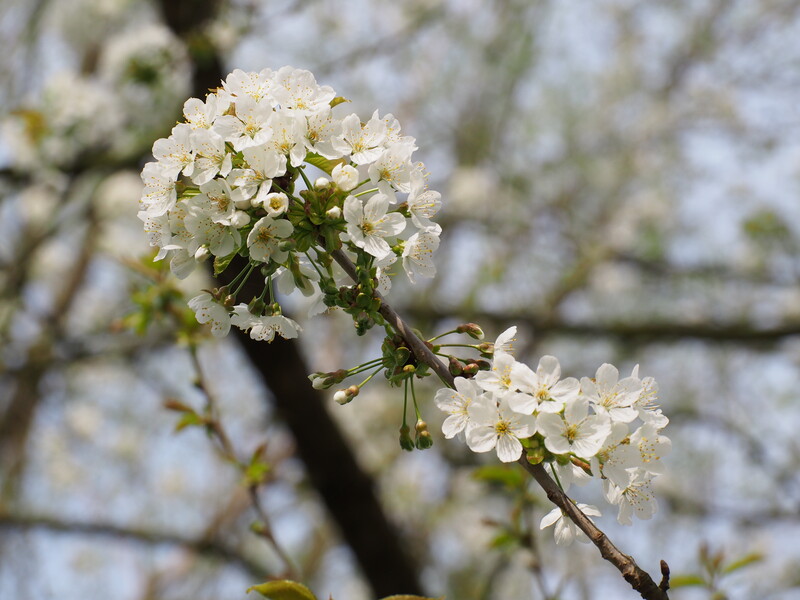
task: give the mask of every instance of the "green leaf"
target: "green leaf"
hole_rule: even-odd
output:
[[[444,600],[444,597],[435,598],[425,597],[413,595],[395,595],[384,598],[380,600]]]
[[[175,432],[179,432],[187,427],[194,426],[203,426],[207,424],[206,420],[195,412],[185,412],[179,420],[175,427]]]
[[[352,102],[344,97],[338,96],[330,100],[330,104],[331,108],[332,108],[338,105],[338,104]]]
[[[233,259],[237,254],[238,249],[227,256],[223,257],[216,256],[214,259],[214,275],[218,275],[225,271],[225,270],[230,264]]]
[[[521,486],[525,481],[522,470],[512,467],[497,465],[486,465],[475,470],[472,477],[477,480],[506,485],[513,488]]]
[[[498,534],[491,542],[489,546],[496,549],[509,548],[517,544],[519,540],[518,541],[518,537],[511,533],[506,531],[505,531]]]
[[[764,555],[758,552],[754,552],[746,555],[741,558],[730,563],[722,569],[722,573],[727,574],[735,571],[754,563],[759,562],[764,559]]]
[[[340,159],[332,160],[325,158],[318,154],[309,152],[305,158],[305,162],[316,167],[330,175],[335,167],[339,164],[344,164],[346,159]]]
[[[289,580],[281,580],[279,581],[273,581],[251,587],[247,589],[248,593],[254,590],[270,600],[317,600],[316,596],[305,585]]]
[[[671,577],[669,582],[671,588],[687,587],[692,586],[706,586],[706,581],[702,576],[697,574],[684,574]]]

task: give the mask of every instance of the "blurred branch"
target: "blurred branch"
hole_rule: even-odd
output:
[[[70,534],[107,537],[117,539],[130,539],[141,543],[155,545],[165,544],[182,547],[191,552],[224,561],[236,565],[248,573],[252,577],[262,581],[268,574],[264,567],[241,553],[217,540],[204,537],[197,539],[158,531],[130,528],[113,524],[91,523],[63,520],[52,517],[44,516],[9,514],[0,514],[0,530],[15,531],[43,530]]]
[[[295,340],[277,340],[268,344],[254,340],[245,332],[233,327],[231,332],[236,336],[257,374],[273,394],[273,402],[295,439],[298,454],[305,466],[308,478],[338,526],[341,535],[352,550],[375,595],[380,597],[399,593],[422,594],[422,587],[418,580],[415,564],[404,548],[399,533],[384,511],[375,492],[373,480],[361,467],[342,433],[326,409],[324,396],[305,382],[309,372]],[[256,297],[261,292],[260,282],[250,280],[242,291],[242,297]],[[222,274],[223,279],[238,270],[234,264]]]

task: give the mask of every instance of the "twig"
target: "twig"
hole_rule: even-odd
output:
[[[608,538],[572,501],[556,484],[541,464],[533,465],[528,462],[527,458],[524,454],[518,461],[546,493],[549,500],[557,506],[584,532],[600,551],[602,557],[613,564],[621,572],[624,579],[647,600],[668,600],[667,592],[670,571],[663,560],[661,566],[663,578],[660,586],[656,584],[647,572],[638,567],[633,558],[622,553]],[[417,359],[431,367],[444,382],[454,388],[454,378],[445,366],[413,331],[409,325],[376,293],[376,297],[381,299],[380,313],[388,321],[405,340]],[[339,250],[332,253],[334,259],[354,281],[358,281],[355,265],[343,251]]]
[[[0,530],[27,530],[42,529],[55,532],[71,533],[81,535],[101,536],[115,538],[132,539],[145,544],[165,544],[182,547],[197,554],[214,557],[239,566],[253,577],[261,579],[269,573],[262,565],[258,564],[236,550],[228,547],[219,541],[205,537],[197,539],[159,531],[151,531],[126,527],[112,524],[66,521],[52,517],[40,515],[0,514]]]
[[[208,431],[216,441],[218,446],[217,450],[222,458],[234,464],[241,470],[245,470],[244,463],[237,458],[236,451],[219,418],[217,404],[214,396],[210,391],[198,355],[197,348],[192,342],[188,348],[197,377],[196,386],[205,396],[207,404],[206,410]],[[258,485],[250,484],[248,488],[249,496],[253,507],[260,520],[260,525],[251,530],[269,543],[284,565],[285,576],[291,579],[299,579],[298,573],[288,554],[278,542],[272,531],[267,513],[262,506],[257,491]]]

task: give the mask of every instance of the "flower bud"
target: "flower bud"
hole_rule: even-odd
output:
[[[259,298],[254,298],[248,305],[248,310],[252,315],[257,316],[261,316],[263,313],[266,306],[264,301]]]
[[[285,239],[279,242],[278,246],[279,250],[283,251],[292,252],[296,247],[296,243],[294,239],[290,238],[289,239]]]
[[[326,218],[332,221],[334,220],[338,220],[341,218],[342,212],[338,206],[334,206],[326,211]]]
[[[456,328],[457,333],[465,333],[474,339],[480,340],[484,340],[484,333],[482,329],[477,324],[473,323],[467,323],[459,326]]]
[[[433,444],[433,440],[431,435],[428,431],[424,431],[417,436],[415,443],[417,449],[422,450],[429,449]]]
[[[197,262],[203,262],[209,258],[210,254],[208,247],[204,246],[200,246],[195,253],[194,257]]]
[[[317,390],[327,389],[328,385],[326,383],[327,373],[313,373],[307,377],[311,383],[312,387]]]
[[[460,376],[463,371],[463,367],[459,360],[454,357],[450,356],[449,359],[449,372],[455,377]]]
[[[400,429],[400,436],[399,441],[402,449],[408,451],[413,451],[414,447],[414,443],[410,436],[410,430],[407,425],[403,425]]]
[[[350,165],[339,164],[333,169],[332,174],[333,179],[339,189],[343,191],[348,192],[354,189],[358,183],[358,172],[356,168]]]
[[[289,201],[287,196],[284,192],[268,193],[262,202],[263,206],[267,211],[268,215],[272,217],[278,216],[284,213],[288,209]]]
[[[236,297],[232,294],[228,294],[224,299],[222,303],[226,308],[231,308],[235,305],[236,301]]]
[[[324,177],[320,177],[314,181],[314,188],[317,190],[324,190],[330,187],[331,181]]]
[[[419,434],[423,432],[428,430],[428,428],[427,424],[424,420],[420,419],[416,422],[415,427],[415,431]]]
[[[235,211],[230,220],[231,226],[237,228],[237,229],[245,226],[250,223],[250,216],[246,212],[242,211]]]
[[[349,403],[353,397],[357,396],[360,390],[359,386],[353,385],[347,388],[337,391],[334,396],[334,400],[338,403],[342,405]]]
[[[462,372],[463,376],[467,377],[471,377],[475,375],[480,371],[479,367],[476,363],[472,362],[463,367]]]

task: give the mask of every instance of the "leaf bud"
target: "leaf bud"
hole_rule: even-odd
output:
[[[411,374],[415,373],[417,369],[414,365],[409,364],[404,366],[403,366],[402,370],[404,373]]]
[[[484,333],[482,329],[477,324],[473,323],[467,323],[459,326],[456,328],[457,333],[465,333],[474,339],[479,340],[484,340]]]
[[[424,420],[420,419],[416,422],[415,426],[415,430],[419,435],[423,432],[428,430],[428,428],[427,424]]]

